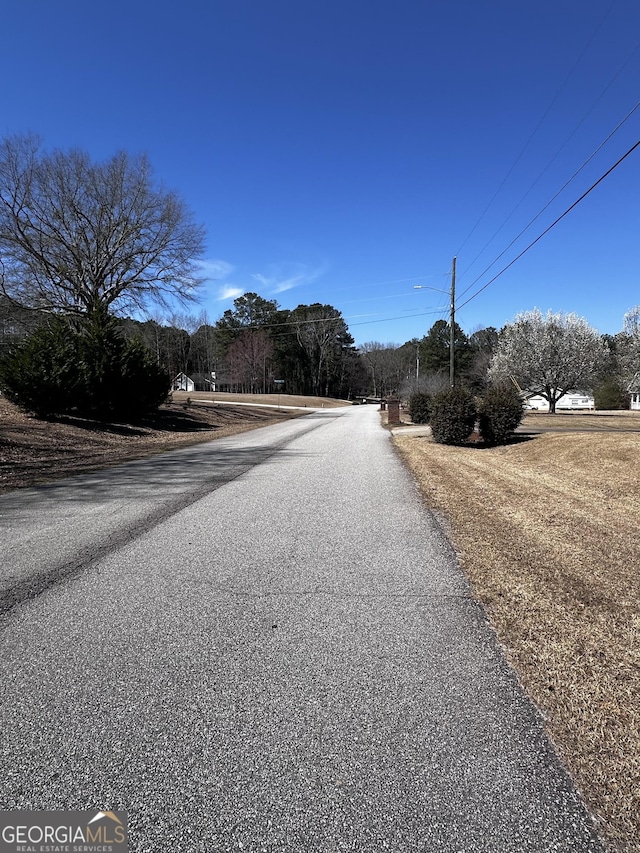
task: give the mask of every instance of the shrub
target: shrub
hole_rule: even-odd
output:
[[[454,388],[433,397],[430,422],[433,437],[436,442],[446,444],[463,444],[469,437],[475,425],[476,417],[476,408],[473,396],[466,388]]]
[[[629,394],[626,389],[623,382],[618,377],[609,377],[598,384],[594,389],[594,405],[596,410],[615,410],[628,409],[630,404]]]
[[[416,392],[411,395],[409,399],[409,413],[411,420],[414,424],[425,424],[429,422],[431,410],[432,400],[431,395],[423,392]]]
[[[480,432],[485,442],[492,445],[505,444],[521,422],[524,414],[524,401],[521,395],[515,387],[505,384],[489,387],[478,404],[478,412]]]
[[[77,350],[68,323],[59,318],[54,318],[47,324],[37,329],[25,338],[11,346],[0,361],[0,388],[9,400],[22,408],[44,417],[57,413],[70,411],[78,394],[80,380],[77,361]]]
[[[72,413],[102,420],[137,417],[155,410],[166,399],[170,385],[168,374],[156,364],[150,351],[139,341],[127,342],[121,337],[117,321],[104,312],[73,321],[55,318],[19,343],[0,361],[0,386],[10,400],[23,408],[42,416]]]
[[[152,354],[140,340],[125,341],[122,336],[117,321],[104,312],[98,312],[82,321],[77,332],[79,355],[79,365],[83,378],[82,392],[76,406],[80,413],[101,419],[137,417],[155,410],[167,397],[170,387],[170,381],[167,372],[158,366]]]
[[[160,405],[168,400],[171,382],[168,372],[158,364],[154,355],[141,340],[137,339],[131,342],[126,343],[121,360],[121,381],[117,387],[117,403],[116,412],[120,415],[142,416],[155,412]]]

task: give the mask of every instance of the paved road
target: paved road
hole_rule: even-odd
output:
[[[452,552],[398,460],[373,407],[318,411],[303,419],[2,499],[5,605],[0,644],[4,676],[0,685],[0,782],[2,808],[125,809],[135,853],[362,851],[500,853],[601,851],[579,800],[544,736],[539,715],[524,698],[458,568]]]

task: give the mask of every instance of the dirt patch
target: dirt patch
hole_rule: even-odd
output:
[[[638,552],[640,505],[637,471],[640,434],[625,431],[640,427],[637,413],[624,413],[616,421],[596,415],[576,422],[584,432],[545,433],[506,447],[491,449],[444,447],[427,438],[396,435],[394,441],[418,482],[427,504],[443,518],[464,568],[526,690],[544,714],[550,734],[589,807],[597,814],[612,850],[637,851],[640,837],[640,558]],[[608,424],[606,432],[593,432],[601,422]],[[576,419],[574,414],[555,417]],[[554,429],[562,425],[554,418]]]
[[[304,410],[297,411],[243,406],[187,403],[185,394],[185,401],[163,405],[154,417],[131,424],[106,424],[84,419],[67,417],[54,420],[43,420],[30,417],[0,396],[0,493],[23,487],[44,483],[76,474],[84,473],[182,446],[234,434],[299,416]]]

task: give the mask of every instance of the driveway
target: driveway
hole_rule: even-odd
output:
[[[542,718],[524,696],[460,570],[449,545],[399,460],[373,406],[315,412],[301,419],[0,499],[4,562],[5,611],[0,638],[4,675],[0,688],[2,809],[124,809],[128,814],[132,851],[291,851],[416,851],[499,853],[601,851],[587,814],[544,733]]]

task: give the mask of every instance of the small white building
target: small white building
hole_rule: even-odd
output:
[[[195,384],[193,380],[183,372],[180,372],[174,379],[172,385],[172,390],[177,391],[177,390],[191,392],[195,391]]]

